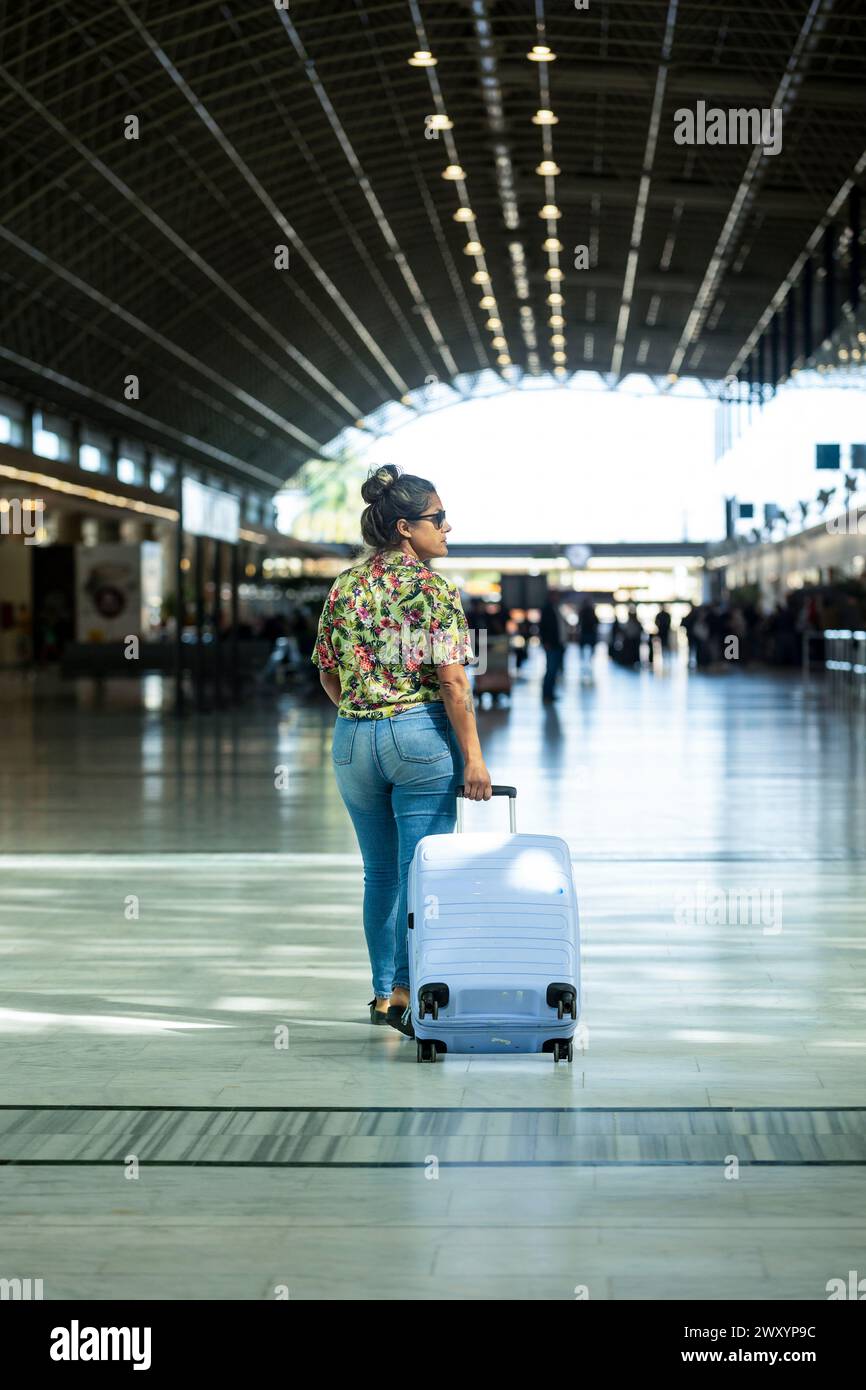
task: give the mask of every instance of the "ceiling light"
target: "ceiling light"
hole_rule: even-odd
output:
[[[488,294],[483,296],[479,303],[479,307],[485,310],[493,310],[496,306],[496,301],[494,296]]]
[[[550,267],[545,273],[545,277],[548,281],[555,282],[559,282],[564,278],[562,270],[558,267]]]
[[[543,219],[551,220],[555,220],[561,217],[561,213],[558,207],[554,204],[545,204],[540,210],[538,215]]]
[[[558,123],[558,117],[550,110],[540,108],[532,118],[533,123],[540,126],[551,126]]]
[[[531,61],[542,63],[553,62],[557,57],[548,46],[536,44],[526,56]]]
[[[567,354],[563,351],[555,351],[552,355],[554,363],[565,363],[567,359]]]
[[[483,270],[480,270],[475,272],[471,278],[473,283],[477,285],[486,285],[490,283],[491,278],[488,272]]]
[[[556,348],[564,347],[566,339],[563,334],[559,333],[556,333],[551,336],[550,345]]]
[[[547,237],[542,245],[542,249],[546,252],[551,253],[559,253],[563,251],[563,245],[559,239],[555,237]]]
[[[477,256],[483,254],[484,248],[480,242],[476,241],[470,241],[463,248],[464,254],[472,256]]]
[[[451,130],[454,124],[446,114],[432,114],[425,117],[425,123],[430,130]]]
[[[511,364],[511,359],[509,355],[505,353],[497,355],[497,363],[501,366],[507,366]]]
[[[465,179],[465,173],[461,166],[457,165],[448,165],[442,174],[443,179],[451,181],[460,181]]]
[[[487,321],[485,325],[486,328],[491,331],[495,331],[501,329],[502,325],[500,318],[491,317]]]
[[[544,160],[536,167],[536,173],[541,176],[549,177],[558,176],[561,172],[560,167],[552,160]]]
[[[565,320],[563,316],[559,314],[554,314],[549,317],[548,321],[548,325],[553,328],[559,328],[565,325]]]
[[[547,296],[547,304],[551,306],[561,306],[564,302],[564,297],[558,292],[553,292]]]
[[[507,341],[503,336],[499,335],[492,338],[491,343],[492,346],[497,349],[505,349],[507,346]]]
[[[567,371],[565,367],[561,366],[554,367],[554,376],[560,380],[564,379],[567,375]]]
[[[415,67],[431,67],[436,65],[437,61],[431,52],[423,50],[416,50],[408,60],[409,65]]]
[[[459,223],[474,221],[474,213],[469,207],[459,207],[453,215],[453,220]]]

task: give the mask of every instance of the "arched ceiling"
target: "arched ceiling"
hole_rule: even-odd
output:
[[[435,376],[444,381],[511,359],[516,370],[552,368],[551,333],[563,333],[564,369],[722,377],[738,359],[766,308],[864,155],[866,12],[857,0],[592,0],[584,11],[567,0],[289,0],[104,0],[21,0],[6,9],[0,33],[3,217],[1,381],[9,388],[198,459],[227,476],[279,483],[348,424]],[[702,100],[718,106],[783,107],[783,150],[768,158],[741,146],[687,147],[674,142],[674,111]],[[561,326],[548,327],[548,269],[563,268]],[[501,330],[489,328],[473,273],[487,272]],[[555,51],[554,63],[529,62],[526,55],[539,42]],[[466,175],[462,184],[440,176],[455,152]],[[131,372],[140,378],[140,399],[124,401],[123,380]],[[439,112],[454,124],[433,139],[426,118]],[[534,171],[547,154],[561,171],[551,182]],[[541,127],[531,119],[540,106],[555,111],[558,124]],[[554,223],[537,215],[552,194],[562,214]],[[408,65],[419,48],[433,51],[436,67]],[[476,220],[464,227],[452,215],[467,198]],[[485,249],[479,258],[462,252],[472,231]],[[590,268],[573,267],[577,245],[589,247]],[[289,247],[288,269],[275,268],[275,246]],[[541,245],[552,232],[563,242],[558,256]]]

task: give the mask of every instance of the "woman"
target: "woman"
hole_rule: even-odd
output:
[[[410,1018],[406,894],[408,871],[416,844],[424,835],[451,833],[455,825],[455,789],[462,781],[468,799],[489,800],[492,783],[482,756],[465,664],[473,658],[468,628],[457,588],[427,566],[430,559],[447,554],[445,511],[433,484],[387,464],[371,473],[360,492],[367,505],[361,517],[361,534],[373,553],[337,578],[323,607],[313,661],[319,666],[321,683],[338,710],[332,745],[332,759],[338,788],[352,820],[364,863],[364,929],[372,968],[374,996],[369,1005],[371,1022],[414,1036]]]

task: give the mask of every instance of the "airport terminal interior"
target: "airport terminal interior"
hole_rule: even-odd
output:
[[[0,289],[0,1279],[4,1297],[91,1300],[821,1301],[862,1295],[866,1256],[866,302],[861,206],[866,172],[866,17],[856,0],[792,0],[787,4],[517,0],[293,0],[290,4],[24,3],[0,24],[3,214]],[[361,489],[389,463],[424,482],[424,513],[402,506],[404,562],[428,566],[422,593],[452,594],[471,640],[469,706],[492,783],[516,788],[516,833],[565,841],[579,913],[579,968],[567,1050],[526,1050],[512,1016],[492,1015],[490,1044],[426,1048],[414,1010],[379,1027],[364,928],[364,864],[337,774],[346,772],[326,683],[332,587],[349,567],[369,565]],[[508,805],[466,803],[463,836],[509,833]],[[356,643],[338,664],[376,676],[385,660]],[[424,711],[387,710],[398,730]]]

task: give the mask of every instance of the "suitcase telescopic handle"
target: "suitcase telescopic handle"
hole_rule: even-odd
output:
[[[517,789],[513,786],[493,784],[492,789],[492,796],[507,796],[509,800],[509,821],[511,834],[516,834],[516,801]],[[464,826],[464,785],[460,784],[456,790],[456,828],[458,833],[462,833]]]

